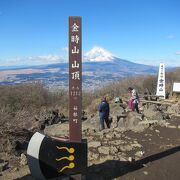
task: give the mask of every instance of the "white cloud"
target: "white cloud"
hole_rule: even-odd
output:
[[[49,54],[47,55],[32,56],[28,57],[21,57],[21,58],[19,57],[6,59],[4,60],[0,60],[1,64],[1,66],[19,66],[30,65],[34,65],[51,64],[65,62],[65,59],[57,55],[53,54]]]
[[[170,66],[175,67],[180,67],[180,60],[178,59],[170,58],[172,59],[165,59],[164,62],[166,65],[172,67]]]
[[[180,51],[179,51],[174,54],[179,55],[180,55]]]
[[[133,62],[142,64],[155,66],[159,66],[160,63],[164,63],[166,66],[173,67],[180,67],[180,61],[176,59],[171,59],[173,58],[169,59],[166,58],[162,59],[154,58],[152,59],[141,59],[134,61]]]
[[[95,46],[97,47],[94,47],[89,51],[86,53],[85,52],[84,59],[86,61],[91,61],[95,62],[98,61],[96,62],[101,61],[113,61],[114,59],[114,55],[110,52],[101,47]]]
[[[55,63],[60,61],[61,57],[60,59],[60,56],[56,55],[48,54],[50,55],[44,55],[28,57],[28,60],[32,61],[45,62],[49,62],[54,63],[55,61]]]

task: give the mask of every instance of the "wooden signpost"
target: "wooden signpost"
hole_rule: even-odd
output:
[[[69,139],[65,139],[52,137],[36,132],[32,137],[29,143],[27,153],[29,167],[32,175],[37,179],[49,179],[54,178],[63,179],[63,177],[68,177],[72,179],[79,180],[81,179],[81,173],[86,169],[87,165],[87,141],[82,139],[82,125],[81,121],[82,111],[82,50],[81,21],[81,17],[69,17]]]
[[[157,87],[156,95],[159,96],[161,96],[162,99],[165,99],[165,64],[164,63],[160,63],[158,76]]]
[[[82,49],[81,45],[82,40],[81,31],[81,17],[69,17],[69,118],[70,124],[69,133],[70,141],[81,142],[82,136],[81,124],[82,110]]]
[[[74,142],[81,142],[82,140],[82,123],[81,119],[82,115],[82,44],[81,23],[81,17],[69,17],[69,124],[70,122],[69,131],[69,135],[70,141]],[[72,176],[73,179],[81,180],[81,174],[80,174]]]

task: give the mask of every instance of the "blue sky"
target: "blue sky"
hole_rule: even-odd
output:
[[[83,34],[83,52],[86,53],[96,46],[103,48],[120,58],[139,63],[157,65],[161,62],[165,62],[169,66],[180,66],[180,0],[0,0],[0,66],[15,65],[32,64],[55,63],[67,58],[68,30],[68,16],[82,16]]]

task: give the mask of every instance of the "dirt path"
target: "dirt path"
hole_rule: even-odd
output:
[[[136,137],[143,146],[143,150],[145,154],[144,158],[136,163],[135,162],[134,169],[133,168],[132,171],[124,175],[117,179],[130,180],[136,180],[145,180],[143,179],[150,180],[154,180],[158,179],[165,180],[179,180],[180,178],[180,169],[179,171],[180,163],[180,129],[174,128],[161,128],[159,127],[154,130],[147,130],[146,132],[138,134],[133,133],[129,133],[130,138],[131,136]]]
[[[143,146],[142,150],[144,154],[143,158],[134,162],[108,161],[102,164],[96,165],[89,168],[91,169],[88,174],[87,179],[106,179],[129,180],[158,180],[156,179],[165,180],[180,180],[180,168],[179,170],[180,164],[180,129],[178,129],[178,125],[180,122],[174,121],[176,122],[171,122],[171,128],[162,127],[158,127],[150,128],[140,133],[135,133],[131,131],[125,133],[129,138],[137,140]],[[129,154],[130,156],[133,154]]]

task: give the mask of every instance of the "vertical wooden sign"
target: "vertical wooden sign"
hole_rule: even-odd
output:
[[[157,87],[156,95],[159,96],[163,96],[160,98],[165,99],[165,64],[164,63],[160,63],[158,76]]]
[[[82,127],[81,123],[82,109],[82,45],[81,24],[81,17],[69,17],[69,123],[70,123],[69,127],[69,131],[70,141],[79,142],[81,142],[82,136]]]

